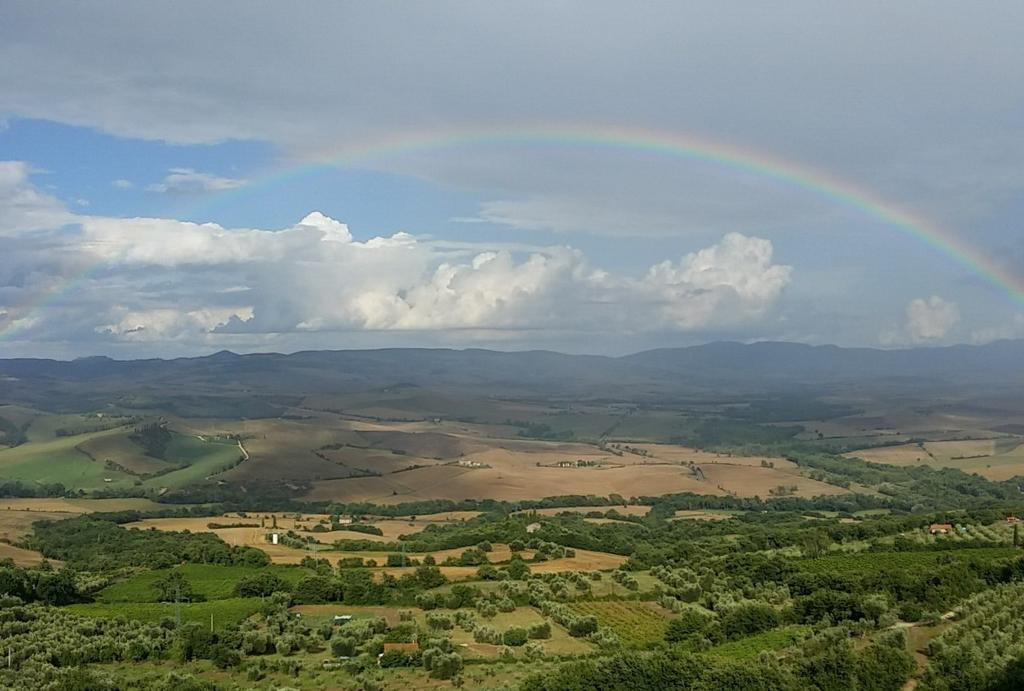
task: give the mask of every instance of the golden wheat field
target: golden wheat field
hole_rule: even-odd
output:
[[[860,450],[845,455],[880,463],[895,465],[926,465],[938,468],[955,468],[967,473],[976,473],[991,480],[1006,480],[1019,475],[1024,475],[1024,447],[1018,438],[1004,437],[995,439],[949,440]]]
[[[897,445],[865,449],[843,454],[848,457],[856,457],[871,462],[902,466],[913,465],[928,465],[933,459],[929,454],[919,443]]]
[[[40,553],[8,544],[0,542],[0,561],[11,559],[16,566],[25,567],[31,567],[37,565],[45,559]],[[61,562],[54,560],[48,560],[55,566],[59,566]]]

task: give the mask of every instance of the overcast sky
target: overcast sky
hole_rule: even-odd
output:
[[[1024,298],[1019,291],[994,284],[968,265],[857,207],[749,167],[558,137],[523,138],[522,131],[636,132],[648,138],[699,141],[816,171],[946,230],[959,243],[1024,286],[1024,4],[1017,2],[650,2],[502,2],[422,3],[7,2],[0,14],[0,356],[175,356],[214,352],[398,346],[484,347],[614,353],[724,339],[781,340],[888,347],[980,342],[1024,336]]]

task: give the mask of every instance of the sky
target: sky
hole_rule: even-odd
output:
[[[303,2],[8,2],[0,8],[0,349],[0,357],[177,357],[211,353],[417,346],[617,354],[720,340],[781,340],[890,348],[1024,338],[1024,179],[1024,5],[1018,2],[655,2]]]

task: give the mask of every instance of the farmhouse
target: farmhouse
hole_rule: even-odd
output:
[[[408,643],[383,643],[383,651],[377,655],[379,666],[384,655],[390,652],[397,652],[409,655],[418,651],[419,647],[418,643],[414,642]]]
[[[936,535],[940,534],[945,535],[953,532],[954,528],[952,524],[944,523],[934,523],[929,526],[929,533],[932,535]]]

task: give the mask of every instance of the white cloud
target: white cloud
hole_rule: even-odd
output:
[[[28,164],[18,161],[0,161],[0,236],[11,236],[28,232],[54,229],[71,222],[75,218],[58,199],[41,192],[31,182],[29,178],[32,171]]]
[[[112,181],[112,186],[118,189],[125,190],[130,189],[134,187],[134,183],[131,181],[123,178],[119,178]]]
[[[960,320],[960,314],[958,306],[954,303],[946,301],[937,296],[932,296],[926,300],[919,298],[911,301],[906,308],[906,319],[905,328],[912,342],[918,343],[941,340],[947,336],[950,331]]]
[[[31,267],[32,285],[12,286],[9,300],[0,289],[0,301],[11,313],[4,318],[32,328],[33,339],[48,340],[102,339],[148,346],[157,343],[210,344],[225,340],[254,347],[277,334],[390,331],[447,334],[451,343],[478,341],[483,333],[503,334],[548,331],[616,334],[667,331],[690,331],[758,322],[777,301],[791,277],[791,268],[773,264],[770,241],[732,233],[714,245],[655,266],[638,278],[593,268],[581,251],[564,246],[528,247],[436,241],[401,232],[357,241],[346,225],[315,211],[284,229],[234,228],[159,218],[120,218],[80,215],[59,238],[60,252],[55,255],[48,237],[23,236],[8,275],[0,270],[0,287]],[[65,296],[42,310],[8,309],[13,304],[31,305],[49,293]],[[54,200],[32,193],[31,185],[20,178],[15,183],[44,209],[53,210]],[[67,275],[85,275],[72,292],[65,292]]]
[[[677,326],[691,328],[713,321],[723,321],[721,313],[732,311],[737,322],[760,315],[777,300],[791,278],[791,267],[772,264],[773,245],[767,240],[730,232],[718,244],[687,255],[677,265],[667,261],[650,268],[644,286],[660,294],[666,299],[665,315]]]
[[[122,340],[137,342],[158,342],[193,337],[198,333],[208,333],[226,324],[233,318],[246,320],[252,318],[252,309],[248,307],[226,308],[212,308],[184,311],[171,308],[153,309],[141,311],[126,311],[122,306],[111,308],[111,313],[120,315],[116,322],[95,327],[97,333],[113,335]]]
[[[207,173],[199,172],[191,168],[172,168],[162,182],[148,185],[145,191],[161,193],[186,195],[191,194],[199,194],[229,190],[244,186],[248,182],[241,179],[229,178]]]
[[[984,344],[999,340],[1012,339],[1018,339],[1024,337],[1024,314],[1014,314],[1011,319],[999,325],[979,328],[972,331],[971,336],[971,342],[977,344]]]
[[[957,304],[934,295],[926,299],[917,297],[908,303],[905,309],[905,319],[901,328],[887,331],[881,335],[880,340],[886,345],[924,344],[944,341],[960,321],[960,312]]]

